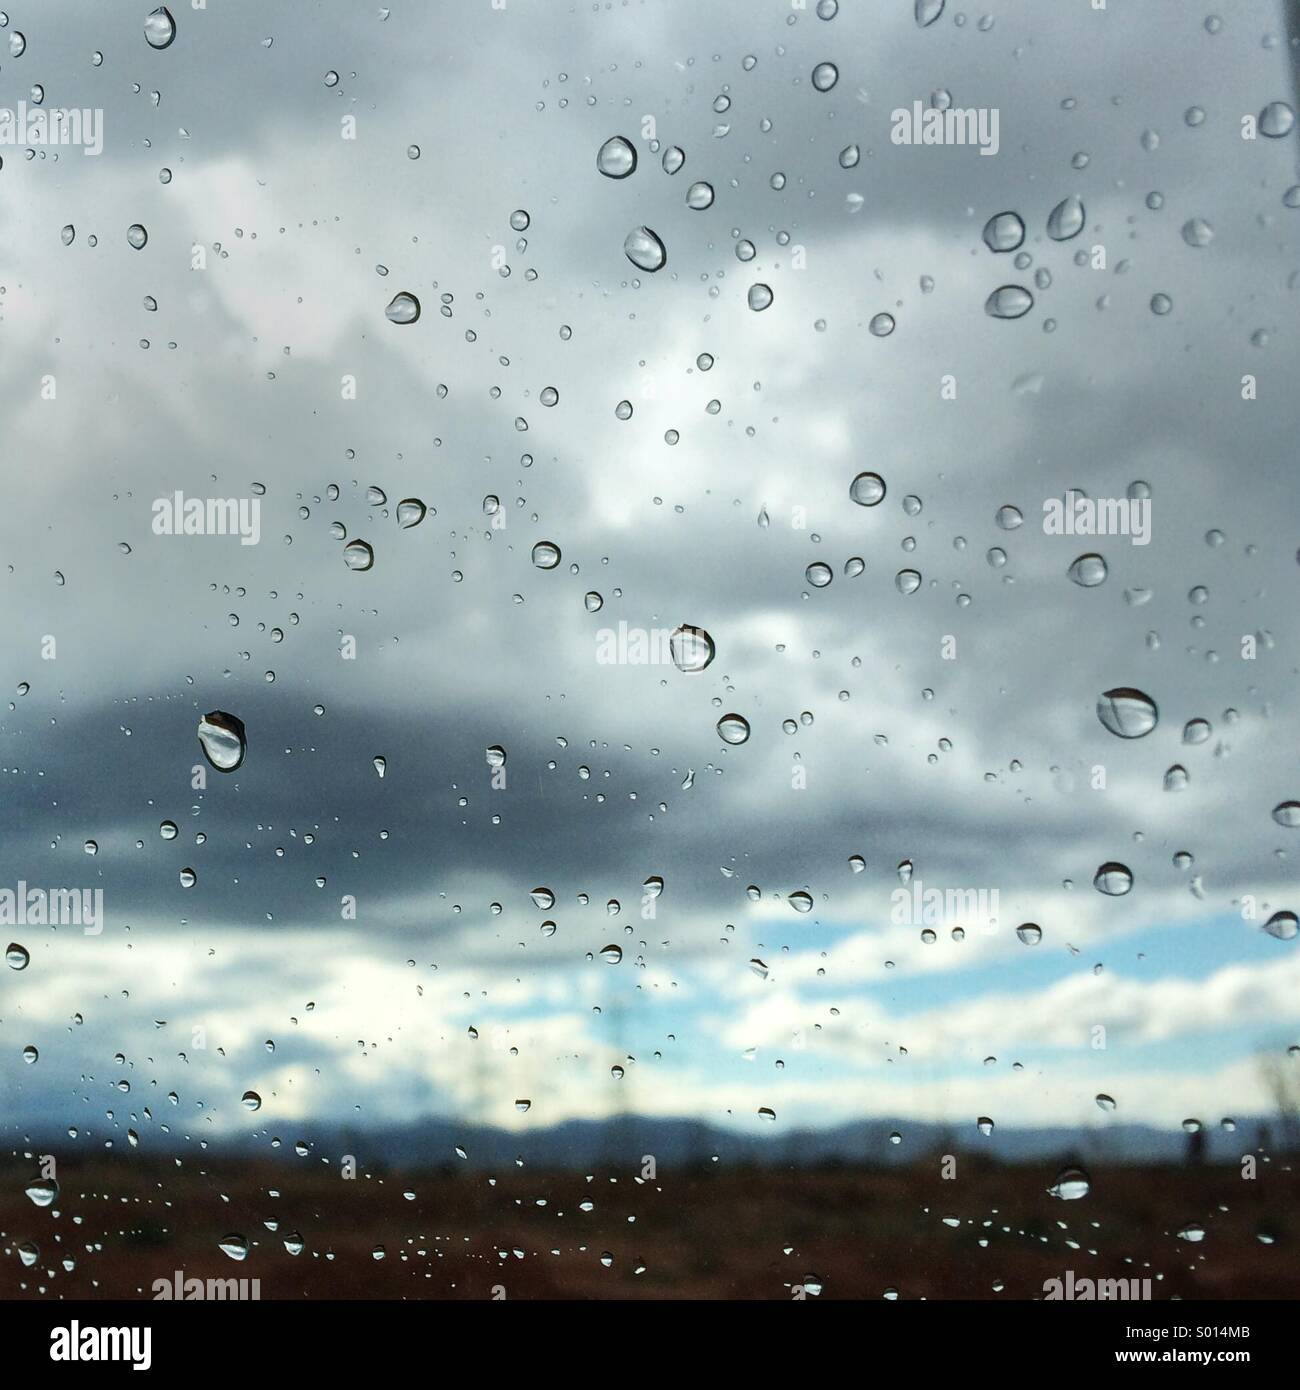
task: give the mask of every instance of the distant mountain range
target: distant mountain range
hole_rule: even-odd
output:
[[[940,1153],[978,1154],[1000,1163],[1126,1163],[1235,1162],[1242,1154],[1259,1149],[1274,1156],[1284,1152],[1286,1136],[1277,1118],[1239,1120],[1233,1132],[1211,1125],[1195,1135],[1137,1124],[1104,1125],[1088,1128],[996,1129],[986,1137],[972,1123],[964,1128],[905,1120],[870,1119],[823,1130],[776,1131],[769,1136],[744,1135],[688,1119],[624,1115],[605,1121],[572,1121],[546,1128],[516,1132],[436,1118],[365,1129],[324,1123],[310,1127],[311,1153],[321,1159],[353,1154],[361,1166],[500,1168],[521,1158],[528,1166],[551,1169],[584,1169],[613,1164],[639,1167],[643,1155],[653,1155],[658,1166],[679,1167],[708,1164],[801,1167],[839,1163],[870,1166],[900,1166]],[[277,1150],[263,1136],[208,1140],[209,1155],[281,1156],[300,1163],[288,1135]],[[145,1130],[140,1152],[186,1152],[193,1142]],[[69,1141],[49,1134],[47,1151],[67,1154]],[[41,1147],[40,1131],[28,1130],[23,1145]],[[104,1136],[95,1136],[90,1142],[98,1148]]]

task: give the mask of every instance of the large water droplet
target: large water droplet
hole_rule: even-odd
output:
[[[532,546],[531,557],[533,565],[539,569],[548,570],[555,568],[561,561],[561,549],[554,543],[547,541],[541,541]]]
[[[1133,876],[1128,867],[1121,863],[1111,861],[1101,865],[1096,872],[1093,882],[1096,889],[1103,894],[1109,896],[1123,896],[1130,892],[1133,884]]]
[[[197,735],[206,759],[215,768],[224,772],[234,771],[242,764],[247,750],[245,725],[238,717],[222,711],[213,711],[205,715],[198,725]]]
[[[628,176],[635,170],[637,163],[637,155],[635,147],[623,136],[613,136],[603,143],[597,153],[596,166],[600,173],[612,179],[621,179]]]
[[[1070,196],[1058,203],[1050,212],[1047,223],[1047,231],[1050,238],[1057,241],[1068,240],[1079,234],[1085,224],[1085,209],[1081,200],[1076,196]]]
[[[1280,138],[1286,136],[1295,125],[1295,113],[1287,103],[1282,101],[1274,101],[1265,106],[1260,113],[1258,125],[1260,133],[1270,138]]]
[[[694,210],[704,210],[711,206],[714,200],[714,189],[709,183],[702,181],[694,182],[689,188],[686,199],[687,206]]]
[[[1049,1194],[1062,1200],[1080,1200],[1090,1193],[1090,1178],[1081,1168],[1069,1167],[1060,1172],[1054,1185],[1048,1189]]]
[[[833,577],[833,573],[830,566],[822,562],[813,562],[806,567],[805,576],[809,584],[818,588],[822,588],[831,584]]]
[[[421,306],[417,297],[409,292],[403,291],[395,295],[384,310],[389,322],[400,325],[412,324],[420,318]]]
[[[400,528],[409,529],[419,524],[426,517],[427,509],[423,502],[415,498],[408,498],[399,502],[397,508],[397,518]]]
[[[820,92],[826,92],[832,89],[837,83],[839,74],[836,65],[830,62],[821,62],[813,69],[811,78],[813,86]]]
[[[814,905],[813,897],[804,890],[798,890],[789,894],[787,901],[794,910],[801,913],[807,913],[811,911]]]
[[[1205,219],[1198,217],[1189,218],[1183,225],[1181,231],[1182,238],[1187,245],[1194,248],[1203,248],[1211,243],[1214,236],[1213,228]]]
[[[673,631],[669,639],[670,653],[677,669],[685,673],[697,673],[702,671],[713,661],[715,654],[715,645],[709,633],[702,628],[683,624]]]
[[[771,288],[763,283],[756,283],[749,288],[747,295],[748,308],[756,312],[763,311],[772,304],[774,297]]]
[[[227,1236],[218,1243],[218,1248],[231,1259],[237,1261],[244,1261],[247,1257],[249,1248],[247,1240],[244,1236],[237,1234],[232,1234]]]
[[[374,554],[372,546],[363,540],[357,539],[351,541],[344,547],[343,556],[346,566],[351,570],[359,572],[367,571],[372,567],[374,560]]]
[[[26,948],[19,943],[11,942],[6,949],[6,962],[10,968],[16,971],[24,970],[29,965],[30,955]]]
[[[743,744],[750,736],[750,726],[747,720],[739,714],[732,713],[723,716],[717,723],[717,732],[724,742],[733,745]]]
[[[1077,585],[1084,587],[1096,587],[1104,582],[1108,573],[1106,562],[1100,554],[1086,553],[1075,559],[1068,571],[1068,577]]]
[[[42,1208],[51,1206],[59,1194],[59,1187],[57,1181],[50,1179],[38,1179],[25,1188],[25,1195],[37,1206]]]
[[[1025,234],[1024,223],[1017,213],[1009,210],[992,216],[985,225],[982,235],[987,248],[997,253],[1006,253],[1018,249],[1023,242]]]
[[[851,482],[849,491],[852,500],[862,506],[875,506],[883,500],[886,492],[886,484],[879,474],[867,471],[859,473]]]
[[[1284,910],[1273,914],[1263,926],[1263,930],[1268,934],[1279,940],[1290,940],[1295,939],[1300,929],[1297,916],[1294,912]]]
[[[1295,828],[1300,827],[1300,802],[1292,800],[1282,802],[1275,806],[1271,814],[1275,822],[1282,826],[1289,828]]]
[[[1002,319],[1017,319],[1028,313],[1033,307],[1033,297],[1027,289],[1016,285],[1005,285],[992,292],[985,303],[985,313],[992,317]]]
[[[1159,709],[1150,697],[1136,688],[1119,687],[1105,692],[1097,701],[1096,710],[1099,720],[1106,729],[1120,738],[1133,739],[1147,735],[1157,726]]]
[[[144,23],[144,34],[148,45],[157,50],[165,49],[172,43],[176,35],[175,21],[166,7],[159,7],[148,14]]]
[[[648,227],[640,226],[628,233],[623,248],[628,259],[640,269],[649,272],[656,272],[663,267],[667,259],[667,254],[663,243],[656,233]]]

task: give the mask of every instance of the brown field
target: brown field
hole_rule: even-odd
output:
[[[957,1180],[940,1180],[937,1161],[909,1168],[661,1171],[655,1181],[638,1184],[628,1172],[566,1172],[372,1171],[347,1181],[331,1170],[263,1163],[167,1161],[107,1157],[60,1168],[60,1199],[49,1209],[36,1208],[22,1192],[35,1167],[10,1160],[0,1187],[0,1298],[152,1298],[152,1283],[182,1269],[187,1278],[259,1278],[261,1299],[489,1299],[497,1285],[512,1299],[579,1298],[789,1299],[793,1286],[816,1274],[827,1298],[878,1299],[891,1287],[903,1299],[1023,1299],[1041,1296],[1044,1281],[1072,1269],[1077,1279],[1151,1277],[1156,1298],[1300,1298],[1300,1263],[1295,1258],[1300,1177],[1284,1159],[1261,1165],[1257,1181],[1244,1181],[1235,1167],[1121,1167],[1093,1170],[1090,1196],[1065,1203],[1046,1194],[1055,1173],[1037,1165],[1001,1167],[962,1158]],[[231,1261],[216,1246],[230,1232],[245,1235],[252,1248],[246,1261]],[[40,1247],[36,1265],[25,1269],[16,1250],[25,1241]],[[284,1250],[283,1237],[299,1231],[306,1247],[295,1257]],[[1175,1235],[1191,1221],[1206,1229],[1195,1245]]]

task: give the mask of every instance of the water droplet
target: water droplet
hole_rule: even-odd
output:
[[[812,72],[811,78],[814,88],[820,92],[826,92],[832,89],[837,83],[839,74],[836,65],[830,62],[823,62],[816,65]]]
[[[1214,236],[1213,228],[1204,218],[1194,217],[1186,221],[1181,228],[1182,238],[1187,245],[1194,248],[1202,248],[1210,244]]]
[[[880,312],[873,316],[869,324],[869,330],[873,336],[886,337],[893,333],[895,326],[895,318],[887,312]]]
[[[415,498],[408,498],[399,502],[397,508],[397,518],[400,528],[409,529],[418,525],[426,517],[427,509],[423,502]]]
[[[1277,824],[1288,828],[1295,828],[1300,827],[1300,802],[1292,800],[1282,802],[1273,808],[1272,817]]]
[[[771,305],[774,297],[771,288],[763,283],[756,283],[749,288],[747,298],[749,308],[756,312],[763,311]]]
[[[935,22],[942,14],[947,0],[915,0],[914,11],[915,21],[918,27],[927,27]]]
[[[30,955],[26,948],[19,943],[11,942],[8,946],[6,952],[6,962],[10,968],[16,971],[24,970],[29,965]]]
[[[821,562],[815,562],[808,565],[805,572],[806,579],[813,587],[822,588],[831,584],[833,577],[833,572],[829,566]]]
[[[663,243],[654,231],[644,226],[638,226],[628,233],[623,246],[625,255],[637,268],[649,272],[656,272],[663,267],[667,259],[667,254]]]
[[[386,773],[387,764],[384,756],[375,756],[372,760],[372,764],[379,778],[383,779]]]
[[[252,1112],[260,1110],[262,1103],[262,1098],[256,1091],[249,1090],[244,1092],[241,1098],[241,1102],[244,1108]]]
[[[1080,1200],[1090,1193],[1090,1179],[1084,1171],[1076,1167],[1068,1167],[1060,1172],[1054,1185],[1048,1189],[1049,1194],[1062,1200]]]
[[[1041,927],[1035,923],[1024,923],[1016,928],[1016,936],[1024,945],[1035,945],[1040,943],[1042,935]]]
[[[1084,587],[1096,587],[1104,582],[1108,573],[1106,562],[1101,555],[1094,553],[1086,553],[1075,559],[1068,571],[1068,577],[1077,585]]]
[[[1099,720],[1108,731],[1121,738],[1132,739],[1143,737],[1154,729],[1158,721],[1158,710],[1154,701],[1146,694],[1133,688],[1117,687],[1104,693],[1097,701],[1096,710]]]
[[[1101,865],[1096,872],[1093,882],[1095,888],[1105,896],[1123,896],[1130,892],[1133,884],[1133,876],[1128,867],[1114,860]]]
[[[547,887],[538,887],[531,891],[530,898],[537,907],[545,911],[551,909],[555,902],[555,894]]]
[[[678,670],[688,674],[702,672],[713,660],[715,655],[715,645],[709,633],[702,628],[683,624],[671,633],[669,641],[670,653]]]
[[[1023,221],[1018,214],[1012,211],[1006,211],[989,218],[984,227],[982,236],[987,248],[996,253],[1006,253],[1016,250],[1022,245],[1026,233]]]
[[[599,954],[602,960],[611,965],[616,965],[621,962],[623,955],[621,947],[616,944],[611,943],[602,948]]]
[[[40,1179],[33,1182],[25,1188],[25,1195],[37,1206],[43,1208],[51,1206],[58,1196],[60,1190],[57,1181],[50,1179]],[[36,1049],[28,1049],[34,1053]]]
[[[343,549],[343,556],[346,566],[351,570],[359,572],[367,571],[372,567],[374,560],[374,551],[368,542],[358,539],[349,542]]]
[[[922,582],[922,576],[914,569],[902,569],[895,575],[895,585],[899,592],[905,595],[910,595],[918,590]]]
[[[400,325],[412,324],[420,318],[421,306],[417,297],[409,292],[403,291],[395,295],[384,310],[389,322]]]
[[[561,561],[561,552],[559,547],[550,541],[542,541],[533,545],[531,553],[531,559],[534,566],[543,570],[549,570],[555,568]]]
[[[1300,929],[1297,916],[1294,912],[1284,910],[1273,914],[1263,926],[1265,932],[1276,939],[1285,941],[1295,939]]]
[[[670,146],[664,150],[661,162],[662,168],[667,174],[672,175],[679,171],[685,163],[685,155],[681,148],[676,146]]]
[[[861,472],[852,480],[849,491],[852,500],[862,506],[876,506],[883,500],[886,492],[886,484],[881,476],[873,472]]]
[[[1270,138],[1281,138],[1290,133],[1295,123],[1295,113],[1287,103],[1282,101],[1274,101],[1265,106],[1260,112],[1258,126],[1260,133]]]
[[[1176,792],[1184,790],[1189,782],[1189,776],[1186,768],[1179,764],[1174,764],[1165,772],[1163,780],[1163,789],[1167,792]]]
[[[148,14],[144,23],[144,34],[148,45],[157,50],[165,49],[172,43],[176,34],[175,22],[167,7],[159,7]]]
[[[205,715],[198,725],[197,735],[204,755],[211,766],[224,772],[231,772],[239,768],[243,761],[247,750],[247,743],[245,725],[238,717],[222,711],[212,711]]]
[[[717,732],[724,742],[733,745],[743,744],[750,736],[750,726],[747,720],[741,715],[733,713],[723,716],[717,723]]]
[[[142,249],[147,244],[148,236],[146,228],[139,223],[130,225],[127,232],[127,240],[131,247],[138,250]]]
[[[814,905],[813,897],[804,890],[798,890],[789,894],[788,901],[791,907],[799,913],[807,913],[811,911]]]
[[[622,179],[633,173],[637,165],[637,153],[635,147],[623,136],[613,136],[606,140],[600,147],[597,154],[596,165],[599,172],[607,177],[614,179]]]
[[[238,1234],[230,1234],[218,1243],[218,1248],[231,1259],[237,1261],[244,1261],[247,1257],[249,1248],[246,1238]]]
[[[711,206],[714,200],[714,188],[708,183],[701,180],[690,185],[686,198],[687,206],[694,210],[704,210]]]
[[[1117,1107],[1116,1101],[1110,1096],[1104,1093],[1098,1093],[1095,1097],[1095,1101],[1099,1108],[1107,1112],[1113,1112]]]
[[[1047,231],[1050,238],[1057,241],[1069,240],[1078,235],[1085,225],[1085,209],[1081,200],[1076,196],[1070,196],[1058,203],[1050,212],[1047,223]]]
[[[985,303],[985,313],[992,317],[1002,319],[1017,319],[1028,313],[1033,306],[1033,297],[1027,289],[1016,285],[1005,285],[992,292]]]

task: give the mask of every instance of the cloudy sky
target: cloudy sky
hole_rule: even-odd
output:
[[[204,10],[175,3],[172,43],[146,41],[147,5],[12,4],[0,42],[0,104],[102,109],[104,150],[2,148],[0,316],[6,457],[0,887],[103,889],[105,927],[4,925],[31,963],[0,972],[0,1083],[11,1144],[37,1126],[73,1127],[89,1143],[245,1134],[310,1140],[314,1123],[377,1125],[434,1115],[528,1130],[619,1109],[773,1133],[873,1116],[999,1126],[1157,1124],[1271,1112],[1264,1062],[1300,1041],[1300,944],[1260,929],[1276,911],[1296,910],[1295,837],[1271,812],[1300,795],[1295,708],[1297,544],[1297,136],[1242,138],[1270,102],[1294,103],[1291,46],[1278,5],[1139,4],[953,3],[922,27],[911,2],[757,0],[316,5],[307,11],[215,0]],[[1126,498],[1151,497],[1151,542],[1045,534],[1046,498]],[[914,103],[998,112],[1000,149],[892,143],[891,113]],[[153,503],[184,497],[259,500],[261,539],[153,533]],[[621,623],[629,634],[704,627],[717,652],[705,671],[598,658]],[[995,921],[891,917],[903,862],[924,888],[991,894]],[[1098,721],[1098,696],[1120,686],[1146,692],[1160,717],[1144,738],[1119,739]],[[244,721],[248,754],[233,773],[207,767],[195,731],[217,709]],[[643,226],[667,249],[662,269],[638,269],[623,243]],[[1020,249],[994,253],[981,234],[1004,211],[1024,222]],[[638,152],[626,178],[602,175],[596,152],[617,135]],[[992,317],[984,302],[1006,284],[1033,296],[1022,318]],[[1049,237],[1048,214],[1070,198],[1085,209],[1077,236]],[[883,502],[856,505],[849,484],[865,471],[885,480]],[[1092,886],[1108,861],[1132,872],[1123,897]],[[1072,583],[1071,562],[1103,556],[1104,583]],[[419,300],[413,323],[385,315],[398,294]],[[749,723],[743,744],[718,735],[728,714]],[[429,509],[418,526],[398,525],[404,499]],[[344,559],[355,539],[374,549],[368,570]]]

